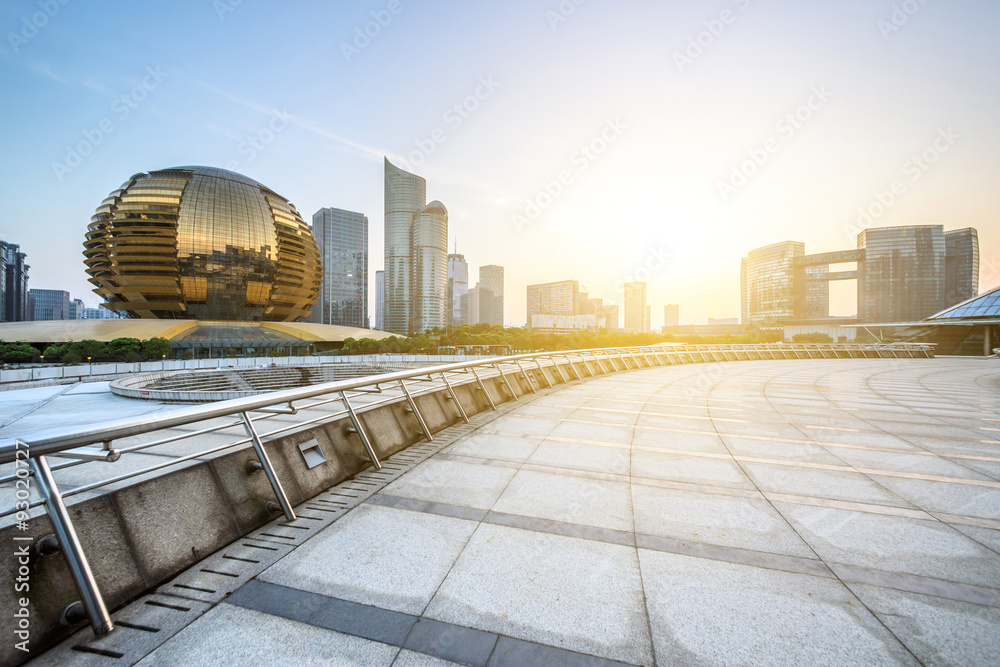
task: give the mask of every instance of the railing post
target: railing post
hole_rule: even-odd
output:
[[[552,384],[545,375],[541,365],[538,357],[535,357],[536,365],[542,380],[544,380],[547,386],[551,388],[553,386]]]
[[[106,635],[113,631],[114,627],[86,557],[45,457],[41,456],[28,459],[38,487],[38,491],[43,500],[63,554],[82,600],[82,604],[90,621],[95,636]],[[63,611],[65,617],[72,604]]]
[[[478,373],[474,367],[470,367],[477,381],[480,388],[487,400],[492,410],[496,412],[496,405],[491,397],[488,392],[486,387]]]
[[[530,378],[521,364],[520,360],[516,361],[518,367],[525,382],[532,393],[537,393],[537,391],[534,387],[532,382]]]
[[[460,402],[456,393],[447,378],[445,373],[441,372],[441,376],[454,403],[458,409],[464,422],[468,424],[470,421]]]
[[[409,392],[403,379],[399,381],[402,392],[403,392],[406,397],[411,410],[418,422],[424,434],[428,441],[433,441],[433,437],[418,408],[415,401]]]
[[[518,397],[512,386],[506,376],[506,375],[499,364],[495,364],[495,367],[498,371],[502,380],[510,393],[514,401],[519,401]]]
[[[353,425],[364,446],[375,469],[378,470],[382,468],[378,458],[357,414],[348,399],[345,392],[341,392],[341,398],[350,416]]]
[[[274,492],[283,513],[288,521],[295,521],[296,515],[284,491],[252,421],[247,412],[242,412],[241,417],[247,433],[251,440],[262,467]]]

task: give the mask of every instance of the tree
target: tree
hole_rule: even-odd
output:
[[[149,360],[161,359],[171,353],[171,346],[169,340],[161,337],[157,337],[146,340],[142,344],[142,357]]]

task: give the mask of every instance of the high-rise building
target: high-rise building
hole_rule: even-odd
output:
[[[978,231],[972,227],[945,232],[946,256],[945,275],[945,308],[978,296],[979,268],[980,259],[979,252]]]
[[[96,308],[83,308],[82,319],[119,319],[122,317],[117,313],[102,307],[98,307]]]
[[[447,249],[448,215],[446,208],[440,201],[433,201],[414,215],[411,239],[411,280],[412,310],[411,319],[412,331],[425,332],[434,328],[446,326],[449,306],[446,302],[448,278],[448,256]]]
[[[646,304],[646,307],[644,321],[644,327],[643,332],[648,333],[652,331],[651,318],[651,305]]]
[[[667,304],[664,309],[664,326],[679,326],[679,304]]]
[[[375,311],[375,329],[382,331],[385,325],[384,315],[385,289],[385,272],[379,269],[376,273]]]
[[[627,332],[645,332],[645,327],[647,306],[646,301],[646,282],[629,282],[624,284],[624,327]]]
[[[69,306],[69,315],[68,319],[83,319],[83,312],[85,308],[84,302],[80,299],[71,299]]]
[[[741,290],[743,294],[743,322],[776,322],[793,318],[795,314],[795,275],[793,259],[805,255],[805,243],[788,241],[770,245],[751,251],[744,260],[741,269]]]
[[[945,295],[946,243],[942,225],[916,226],[865,229],[858,236],[858,247],[865,250],[865,319],[870,322],[897,322],[921,320],[946,308]]]
[[[476,286],[468,290],[468,324],[478,324],[480,321],[480,300],[481,288],[477,282]]]
[[[565,280],[527,286],[527,310],[528,326],[532,328],[532,316],[537,315],[572,316],[581,314],[582,301],[578,281],[572,280]]]
[[[469,285],[468,265],[463,254],[454,253],[448,255],[448,283],[446,300],[449,305],[449,313],[448,324],[458,326],[470,324],[468,299]]]
[[[30,293],[34,300],[34,321],[41,321],[64,320],[70,319],[70,297],[69,292],[60,290],[36,289],[31,289]]]
[[[495,325],[502,325],[504,321],[504,267],[495,265],[480,266],[478,287],[481,291],[479,295],[479,322]]]
[[[422,332],[435,327],[446,326],[449,307],[446,303],[447,289],[447,243],[448,221],[447,211],[441,202],[426,203],[426,180],[394,166],[386,159],[384,163],[385,255],[385,330],[396,333]]]
[[[364,328],[368,328],[368,218],[364,214],[333,208],[321,208],[312,216],[312,231],[322,258],[322,285],[319,302],[314,308],[312,319],[316,323]]]
[[[617,332],[621,330],[620,325],[619,305],[603,304],[596,309],[596,313],[598,320],[598,325],[600,328],[603,320],[603,328],[606,328],[608,332]]]
[[[28,312],[28,271],[29,267],[26,263],[26,254],[20,251],[19,245],[0,241],[0,321],[5,322],[29,321],[34,314]]]

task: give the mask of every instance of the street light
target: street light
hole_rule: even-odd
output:
[[[165,370],[165,360],[166,354],[162,355],[161,368],[161,372]]]
[[[87,358],[89,366],[89,372],[88,374],[92,376],[92,358],[93,357],[89,356]]]

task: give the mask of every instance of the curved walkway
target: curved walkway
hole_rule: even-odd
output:
[[[653,368],[603,377],[538,395],[459,439],[389,483],[167,641],[139,664],[302,664],[443,665],[445,659],[467,664],[830,664],[1000,664],[1000,363],[988,359],[820,360],[746,362]]]

